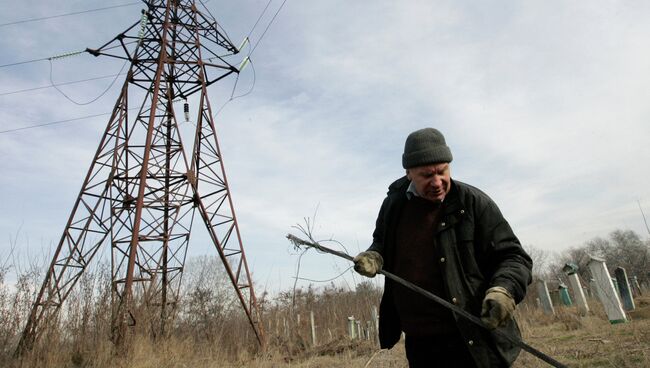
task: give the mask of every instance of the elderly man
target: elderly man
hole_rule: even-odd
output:
[[[502,328],[509,334],[519,336],[519,329],[512,316],[516,304],[522,300],[531,281],[532,262],[495,203],[484,193],[475,187],[451,179],[450,166],[452,155],[443,135],[436,129],[426,128],[411,133],[406,140],[402,162],[407,175],[392,183],[378,215],[372,243],[368,250],[355,257],[355,270],[365,276],[372,277],[383,268],[441,297],[475,315],[480,315],[483,321],[492,328]],[[400,338],[401,332],[405,332],[405,348],[410,367],[508,367],[516,359],[519,349],[490,331],[482,329],[434,302],[406,288],[387,279],[380,307],[380,343],[382,348],[391,348]]]

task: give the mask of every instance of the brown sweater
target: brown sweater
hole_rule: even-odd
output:
[[[441,205],[432,202],[419,197],[412,197],[405,205],[399,221],[396,233],[395,265],[394,270],[395,274],[427,290],[440,297],[445,298],[446,294],[439,264],[436,260],[435,245],[435,227],[438,221]],[[402,329],[406,334],[414,336],[431,335],[446,335],[450,333],[457,333],[454,319],[450,311],[423,296],[400,285],[396,285],[393,293],[395,305],[399,315]]]

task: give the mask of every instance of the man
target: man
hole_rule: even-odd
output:
[[[496,205],[486,194],[474,187],[451,179],[450,166],[452,155],[443,135],[436,129],[426,128],[411,133],[406,140],[402,162],[406,175],[391,184],[378,216],[371,246],[355,258],[355,270],[365,276],[372,277],[383,268],[443,298],[474,315],[480,315],[482,320],[493,329],[498,327],[508,334],[520,337],[518,326],[512,316],[516,304],[522,300],[531,281],[532,262]],[[432,301],[386,278],[384,292],[380,306],[380,344],[382,348],[391,348],[400,338],[401,332],[405,332],[405,348],[410,367],[508,367],[516,358],[520,349],[492,332],[481,328]]]

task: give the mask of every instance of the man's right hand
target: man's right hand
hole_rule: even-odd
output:
[[[365,251],[360,253],[353,259],[354,263],[354,269],[360,274],[369,277],[374,277],[381,269],[383,265],[383,259],[380,253],[373,251]]]

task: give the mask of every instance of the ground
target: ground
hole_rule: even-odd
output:
[[[543,315],[541,311],[536,310],[520,311],[519,319],[524,339],[530,345],[570,367],[650,367],[650,300],[650,296],[636,299],[637,310],[628,314],[630,319],[627,323],[610,324],[602,311],[597,308],[585,317],[579,317],[576,310],[572,308],[558,308],[556,316],[552,317]],[[339,367],[409,367],[404,356],[403,342],[390,350],[377,350],[375,343],[363,341],[351,341],[343,339],[312,349],[308,349],[289,359],[276,356],[269,356],[246,362],[249,367],[298,367],[302,368]],[[521,368],[550,367],[550,365],[523,351],[512,367]]]

